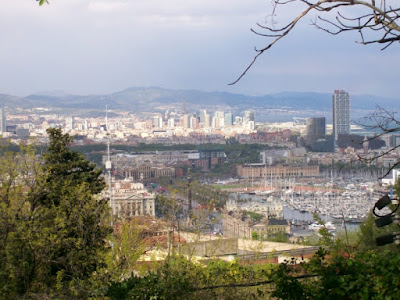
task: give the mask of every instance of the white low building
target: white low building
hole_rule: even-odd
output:
[[[268,219],[274,218],[275,219],[283,219],[283,204],[275,199],[271,196],[267,197],[258,197],[258,201],[250,198],[246,199],[243,197],[245,201],[239,201],[236,199],[231,198],[226,202],[225,209],[228,211],[246,211],[258,213],[264,216]],[[261,199],[264,198],[265,200]]]
[[[143,183],[134,182],[130,180],[124,179],[126,180],[117,180],[112,183],[112,208],[113,214],[119,218],[128,218],[138,216],[143,216],[147,215],[151,216],[155,216],[155,194],[148,192],[144,187]],[[109,197],[109,190],[106,190],[106,197]]]

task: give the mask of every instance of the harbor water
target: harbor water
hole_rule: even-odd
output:
[[[313,217],[313,214],[308,212],[301,212],[298,210],[292,209],[286,206],[284,206],[283,211],[284,218],[294,223],[299,222],[307,223],[311,223],[315,221]],[[329,216],[323,215],[319,215],[319,216],[323,222],[327,222],[329,221],[334,223],[336,227],[336,231],[339,231],[344,230],[344,225],[345,225],[347,229],[348,230],[353,231],[358,230],[359,226],[359,223],[351,223],[347,222],[344,224],[343,225],[343,221],[339,219],[334,219]]]

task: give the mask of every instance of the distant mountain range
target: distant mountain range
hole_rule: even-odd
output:
[[[59,92],[51,93],[40,93],[22,97],[0,94],[0,104],[10,107],[20,107],[24,108],[43,107],[78,110],[104,110],[106,102],[111,110],[124,110],[134,112],[141,112],[160,111],[170,108],[181,109],[184,97],[188,113],[202,108],[213,107],[228,107],[234,111],[241,111],[245,109],[279,109],[327,111],[331,110],[332,93],[300,92],[285,92],[260,96],[252,96],[222,92],[210,92],[195,90],[175,90],[156,87],[132,87],[121,91],[106,95],[73,95]],[[351,95],[351,109],[372,110],[378,105],[387,109],[399,109],[400,100],[370,95]]]

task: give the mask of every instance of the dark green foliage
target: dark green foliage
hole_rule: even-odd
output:
[[[260,222],[263,217],[264,216],[260,214],[255,212],[247,211],[243,211],[243,216],[249,217],[250,218],[255,222]]]
[[[236,177],[237,173],[236,172],[237,168],[237,164],[232,161],[230,161],[226,162],[228,163],[218,164],[212,167],[211,172],[213,177],[220,178],[225,178]]]
[[[331,249],[327,251],[322,248],[316,253],[308,263],[303,263],[299,266],[294,267],[289,264],[279,266],[278,270],[273,276],[276,286],[273,296],[282,299],[400,299],[400,252],[398,246],[392,244],[378,248],[375,243],[375,237],[387,231],[394,231],[396,228],[376,229],[373,218],[371,214],[368,219],[361,225],[357,243],[349,244],[338,237],[335,242],[330,234],[325,230],[320,229],[321,241]]]
[[[72,140],[70,136],[62,134],[61,129],[50,129],[48,133],[50,138],[49,150],[40,161],[34,156],[32,150],[18,153],[7,153],[1,159],[0,181],[1,179],[0,228],[1,241],[0,248],[0,298],[8,299],[26,297],[47,298],[83,298],[100,293],[93,288],[101,278],[94,276],[105,264],[105,255],[108,250],[106,239],[111,232],[107,217],[109,208],[106,200],[97,195],[104,188],[104,182],[100,175],[101,173],[80,154],[71,151],[68,147]]]
[[[343,254],[329,257],[326,252],[321,249],[312,259],[308,264],[302,264],[300,268],[294,268],[288,264],[280,266],[274,277],[276,284],[276,288],[272,296],[282,299],[399,299],[400,295],[400,268],[398,263],[400,258],[400,252],[384,251],[377,253],[372,251],[356,254],[350,257]],[[317,276],[307,279],[298,279],[298,275],[314,274]]]
[[[287,243],[289,242],[289,238],[285,231],[280,231],[278,232],[273,234],[269,234],[267,238],[265,239],[268,241],[276,242]]]
[[[52,185],[56,184],[58,185],[63,183],[59,181],[68,180],[73,184],[86,183],[92,194],[98,194],[104,189],[105,185],[104,179],[100,177],[102,170],[100,169],[96,169],[96,165],[86,160],[84,156],[78,152],[72,151],[69,147],[73,140],[73,138],[67,134],[63,135],[61,129],[55,128],[46,130],[48,131],[50,141],[48,149],[48,152],[43,155],[46,170],[48,173],[47,182]]]
[[[198,203],[202,203],[204,205],[209,205],[214,206],[218,208],[223,208],[227,201],[229,197],[228,193],[214,188],[213,186],[209,185],[202,184],[196,181],[191,183],[192,195],[192,199],[196,200]]]
[[[157,217],[162,218],[166,218],[164,219],[169,220],[177,218],[177,216],[182,214],[183,212],[182,206],[182,202],[176,201],[178,200],[173,197],[168,197],[161,195],[157,195],[155,209]]]
[[[16,153],[21,151],[21,149],[18,145],[9,143],[1,143],[0,151],[0,155],[4,156],[7,152],[11,152]]]
[[[231,262],[226,262],[219,260],[215,261],[211,261],[205,264],[190,261],[181,256],[172,256],[167,262],[163,264],[156,270],[150,272],[143,276],[136,276],[132,274],[129,278],[121,282],[115,282],[111,284],[107,295],[112,299],[118,300],[139,299],[264,299],[268,294],[268,290],[264,287],[246,287],[246,284],[250,283],[255,280],[259,280],[266,279],[269,274],[269,265],[246,266],[242,265],[235,261]],[[234,284],[243,284],[244,287],[236,288]]]
[[[190,185],[192,199],[202,205],[210,205],[217,208],[223,208],[225,204],[229,197],[228,193],[217,189],[211,185],[202,184],[197,181],[192,181]],[[163,187],[164,186],[168,187],[169,192],[173,194],[175,198],[187,199],[189,188],[188,184],[186,180],[176,180],[170,184],[168,178],[168,182],[164,181]],[[160,212],[161,207],[165,203],[163,199],[160,199],[160,202],[156,206],[157,211]]]
[[[397,196],[398,197],[400,197],[400,180],[398,180],[395,185],[394,187],[395,193]]]
[[[190,293],[194,291],[198,276],[201,272],[201,266],[192,263],[182,257],[173,257],[167,262],[163,264],[155,271],[149,273],[142,277],[131,274],[130,278],[121,282],[112,283],[108,291],[107,296],[111,299],[119,300],[138,299],[172,299],[190,299]]]
[[[104,180],[101,176],[101,170],[95,169],[95,165],[87,161],[82,154],[71,151],[68,147],[73,139],[67,134],[62,134],[61,129],[49,129],[48,132],[50,141],[48,151],[44,156],[44,169],[46,176],[44,192],[40,200],[43,205],[49,208],[54,216],[49,216],[50,223],[49,227],[59,239],[50,250],[49,255],[51,276],[59,276],[59,284],[66,284],[70,285],[74,282],[84,281],[78,285],[85,285],[91,274],[104,264],[104,256],[107,250],[105,238],[111,233],[111,229],[106,222],[106,217],[108,213],[108,205],[106,199],[97,199],[96,195],[100,193],[105,186]]]
[[[309,299],[309,293],[307,289],[301,284],[297,277],[301,273],[297,269],[293,267],[292,261],[287,261],[287,263],[280,264],[271,277],[275,284],[275,288],[272,294],[273,296],[281,299],[290,300],[305,299]]]
[[[258,240],[260,238],[257,231],[252,231],[251,234],[251,239],[254,240]]]

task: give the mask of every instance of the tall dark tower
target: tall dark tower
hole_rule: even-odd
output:
[[[326,124],[325,117],[316,117],[312,118],[307,118],[306,121],[306,136],[309,141],[313,142],[318,140],[319,139],[324,139],[326,134]]]

